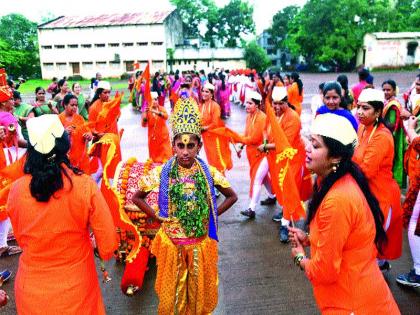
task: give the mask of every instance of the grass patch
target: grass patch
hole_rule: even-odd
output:
[[[35,94],[35,89],[38,87],[42,87],[46,90],[51,83],[51,80],[35,79],[31,79],[20,85],[19,90],[22,94]],[[122,81],[118,79],[109,79],[110,82],[114,91],[117,90],[122,91],[126,94],[129,94],[127,89],[128,85],[127,81]],[[69,80],[68,83],[69,88],[76,82],[80,83],[82,87],[83,92],[86,94],[89,90],[90,84],[90,80],[72,81]]]

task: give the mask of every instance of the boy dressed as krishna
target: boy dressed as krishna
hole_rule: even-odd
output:
[[[218,255],[218,216],[231,207],[237,201],[237,196],[224,176],[214,168],[208,165],[197,156],[202,146],[201,137],[201,126],[198,107],[195,101],[191,98],[178,100],[171,118],[173,137],[172,142],[175,154],[170,160],[163,165],[154,169],[146,176],[141,178],[139,182],[139,189],[132,200],[143,211],[162,222],[161,227],[154,240],[151,251],[156,256],[157,270],[155,289],[159,298],[158,314],[209,314],[216,308],[218,299],[218,273],[217,269]],[[158,204],[159,208],[156,212],[144,201],[147,194],[153,190],[158,191]],[[220,205],[216,204],[215,189],[219,190],[226,198]]]

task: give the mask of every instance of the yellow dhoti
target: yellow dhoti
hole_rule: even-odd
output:
[[[171,240],[161,228],[157,234],[153,242],[151,251],[156,256],[157,270],[155,289],[159,299],[158,314],[189,314],[200,315],[209,314],[216,308],[218,299],[218,274],[217,270],[218,254],[217,242],[207,236],[200,240],[194,239]]]

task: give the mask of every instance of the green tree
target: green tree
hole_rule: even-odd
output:
[[[213,10],[217,8],[213,0],[171,0],[171,4],[175,5],[182,19],[183,25],[184,36],[188,38],[200,38],[199,25],[207,22],[207,16],[208,12]]]
[[[414,31],[418,31],[420,28],[420,0],[417,0],[415,3],[415,8],[416,8],[412,13],[408,19],[407,24],[409,28],[409,30]]]
[[[393,4],[391,13],[391,18],[389,18],[388,31],[393,32],[416,31],[420,30],[420,23],[416,22],[416,16],[420,16],[420,0],[398,0]]]
[[[271,62],[264,49],[258,45],[256,41],[254,40],[255,41],[251,41],[245,46],[244,57],[247,67],[251,69],[255,69],[259,72],[266,70],[271,64]]]
[[[299,11],[299,6],[288,6],[278,12],[273,16],[272,25],[268,31],[272,37],[277,47],[281,49],[285,48],[284,41],[290,31],[290,23],[292,22]]]
[[[388,21],[391,8],[388,0],[309,0],[289,25],[289,35],[286,39],[286,47],[296,56],[301,54],[306,57],[307,61],[311,63],[322,62],[333,63],[345,69],[352,68],[355,64],[355,60],[357,52],[361,45],[365,34],[369,32],[374,32],[386,31],[388,27]]]
[[[10,14],[0,18],[0,62],[6,69],[8,73],[16,76],[20,75],[27,76],[36,76],[40,75],[40,70],[37,39],[37,27],[36,23],[30,21],[20,14]]]
[[[219,10],[218,35],[219,39],[223,42],[225,47],[238,47],[240,44],[240,39],[242,35],[251,34],[255,33],[255,24],[253,18],[253,6],[246,1],[238,0],[231,0],[229,3]]]

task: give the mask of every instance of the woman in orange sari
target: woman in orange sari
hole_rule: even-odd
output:
[[[90,231],[93,231],[100,256],[104,259],[110,259],[118,245],[115,229],[110,211],[102,195],[93,181],[71,165],[67,156],[70,145],[69,138],[57,115],[44,115],[27,121],[30,145],[25,166],[25,175],[13,183],[10,191],[7,207],[17,242],[24,249],[20,259],[15,284],[16,307],[19,314],[106,314],[98,281],[94,258],[94,252],[90,238]]]
[[[302,186],[304,173],[305,155],[305,147],[300,135],[301,127],[300,117],[289,105],[287,97],[287,89],[284,87],[274,87],[272,94],[272,102],[278,123],[284,132],[289,143],[297,152],[291,161],[287,171],[292,173],[295,180],[296,189],[302,193]],[[272,220],[281,222],[279,233],[280,240],[283,244],[288,242],[288,227],[291,220],[297,221],[305,218],[305,212],[303,207],[296,209],[290,209],[284,205],[281,198],[287,198],[291,196],[282,196],[278,182],[278,171],[276,161],[276,148],[274,138],[272,132],[271,126],[268,122],[267,127],[268,144],[261,145],[258,149],[262,152],[268,152],[268,162],[272,179],[272,185],[279,203],[283,205],[283,214],[279,213],[279,215],[274,216]]]
[[[207,82],[203,87],[201,93],[202,101],[199,107],[202,126],[202,136],[204,148],[208,164],[214,167],[223,174],[228,170],[232,168],[231,152],[229,146],[229,141],[225,138],[210,132],[212,131],[210,130],[226,126],[221,117],[221,109],[218,103],[214,102],[214,94],[215,86]]]
[[[359,126],[358,133],[359,144],[355,151],[353,158],[354,162],[361,168],[367,179],[373,195],[377,198],[385,220],[384,227],[387,235],[388,241],[381,254],[378,263],[381,269],[385,271],[390,269],[389,261],[381,259],[396,259],[401,256],[402,248],[402,211],[400,202],[401,194],[397,182],[393,179],[392,169],[394,153],[394,142],[391,133],[384,123],[382,116],[382,112],[384,103],[384,92],[373,89],[366,89],[361,92],[358,99],[357,114],[361,125]]]
[[[270,199],[275,201],[275,196],[272,192],[271,184],[270,182],[268,162],[266,155],[259,151],[258,148],[264,141],[264,132],[266,124],[266,115],[258,108],[261,104],[262,98],[260,94],[252,90],[247,96],[246,103],[246,108],[247,114],[245,133],[242,139],[242,143],[246,146],[246,152],[250,167],[250,190],[249,194],[251,198],[248,209],[240,211],[240,213],[245,216],[251,218],[255,218],[255,209],[260,197],[261,190],[263,183],[266,188]]]
[[[306,147],[306,166],[318,176],[317,184],[314,189],[314,195],[309,205],[308,214],[309,234],[297,228],[289,228],[292,247],[292,255],[295,265],[302,269],[312,285],[315,299],[322,314],[400,314],[398,307],[384,278],[381,274],[375,259],[377,251],[381,249],[386,239],[386,235],[383,226],[384,219],[376,199],[370,190],[366,178],[352,160],[352,156],[357,139],[356,133],[349,121],[345,118],[331,113],[316,116],[312,127],[310,144]],[[310,258],[305,255],[305,246],[310,246]]]
[[[72,94],[67,94],[62,101],[64,110],[59,116],[61,122],[68,133],[69,134],[71,146],[68,154],[69,154],[70,163],[88,174],[89,172],[89,158],[87,154],[87,142],[92,139],[92,135],[86,125],[83,117],[77,113],[78,107],[78,98]]]
[[[148,127],[148,139],[149,157],[156,163],[164,163],[172,157],[172,148],[170,143],[168,127],[166,125],[166,120],[168,119],[168,115],[165,108],[159,105],[158,100],[158,92],[151,92],[152,103],[150,107],[146,109],[142,116],[142,127]]]
[[[295,107],[296,111],[300,116],[302,111],[303,93],[303,85],[302,81],[301,81],[298,73],[294,72],[290,74],[290,81],[291,85],[288,88],[288,99],[289,103]]]

